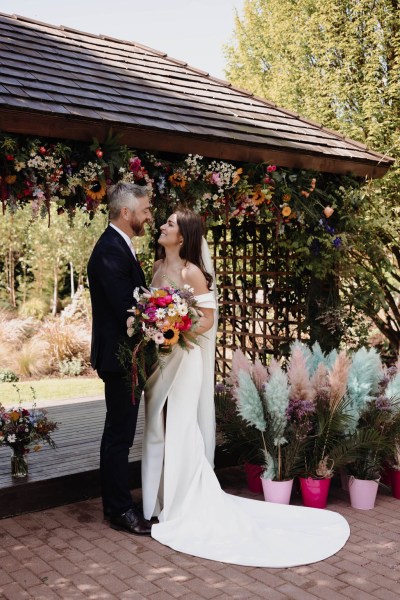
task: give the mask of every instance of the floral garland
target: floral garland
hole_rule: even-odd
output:
[[[59,211],[78,208],[91,212],[95,211],[105,200],[107,184],[120,180],[146,185],[153,200],[157,222],[161,223],[176,205],[184,203],[203,216],[208,225],[250,221],[274,224],[277,238],[283,246],[303,257],[333,256],[345,243],[345,232],[342,224],[344,215],[338,215],[342,207],[343,177],[302,170],[287,169],[264,163],[239,165],[224,161],[207,159],[195,154],[184,156],[156,156],[147,152],[136,152],[120,145],[117,137],[110,133],[102,145],[94,138],[92,145],[72,142],[64,143],[0,134],[0,196],[4,212],[7,206],[13,210],[30,201],[34,215],[49,213],[50,202],[56,202]],[[347,178],[347,184],[353,188],[359,186],[358,180]]]

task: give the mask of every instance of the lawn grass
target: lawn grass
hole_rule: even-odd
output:
[[[9,406],[18,404],[18,393],[13,385],[17,386],[20,391],[21,398],[24,405],[32,405],[32,392],[30,388],[34,388],[37,400],[53,400],[79,398],[83,398],[91,396],[101,396],[104,392],[104,383],[97,377],[74,377],[72,378],[56,378],[37,380],[16,382],[15,384],[9,383],[0,383],[0,403],[4,406]]]

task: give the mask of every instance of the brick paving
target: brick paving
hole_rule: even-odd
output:
[[[400,596],[400,500],[393,499],[388,492],[379,492],[375,509],[371,511],[356,510],[349,506],[348,495],[338,487],[332,487],[328,507],[341,513],[351,524],[351,537],[343,549],[336,555],[316,564],[286,569],[274,569],[233,566],[197,558],[178,553],[149,538],[143,538],[112,530],[102,519],[100,499],[95,499],[0,520],[0,597],[9,600],[112,600],[137,600],[141,599],[162,600],[216,600],[264,598],[271,600],[293,599],[298,600],[398,600]],[[227,491],[249,497],[262,499],[247,490],[241,472],[237,469],[227,469],[220,472],[221,483]],[[140,500],[140,489],[134,492],[135,500]],[[295,497],[295,502],[300,503],[299,497]]]

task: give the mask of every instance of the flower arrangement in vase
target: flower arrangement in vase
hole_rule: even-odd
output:
[[[7,409],[0,404],[0,446],[8,446],[12,449],[11,468],[12,476],[18,478],[28,476],[28,471],[27,456],[32,445],[34,452],[39,451],[43,444],[46,443],[51,447],[55,448],[55,444],[50,434],[58,428],[58,424],[48,419],[46,411],[36,408],[35,403],[35,393],[33,388],[31,388],[33,396],[33,408],[29,410],[21,406],[21,399],[19,395],[19,388],[14,385],[19,397],[19,406]]]

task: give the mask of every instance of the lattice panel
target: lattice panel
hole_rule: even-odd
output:
[[[257,225],[250,223],[243,227],[233,227],[229,229],[217,225],[209,230],[208,237],[214,257],[214,264],[219,294],[219,330],[217,344],[217,378],[224,380],[229,373],[232,355],[235,349],[240,348],[245,351],[251,360],[258,358],[265,364],[268,355],[280,356],[287,353],[290,343],[295,339],[300,339],[304,317],[304,293],[300,288],[299,283],[289,270],[290,264],[288,254],[279,254],[274,225]]]

